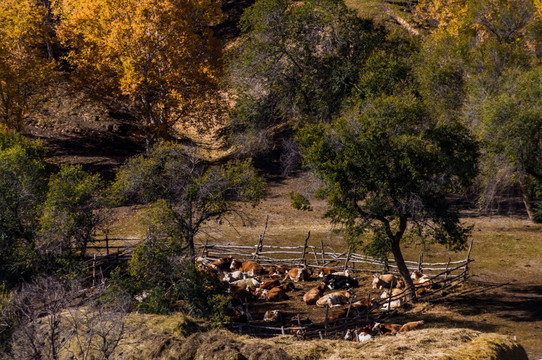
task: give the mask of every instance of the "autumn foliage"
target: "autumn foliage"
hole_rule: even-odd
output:
[[[195,105],[194,100],[217,81],[219,49],[209,26],[221,20],[221,11],[216,2],[205,0],[201,1],[187,0],[123,0],[119,1],[99,0],[60,0],[56,8],[60,21],[58,35],[63,44],[69,47],[68,61],[73,66],[80,84],[93,90],[95,95],[127,107],[145,127],[149,145],[152,138],[165,135],[177,119]]]

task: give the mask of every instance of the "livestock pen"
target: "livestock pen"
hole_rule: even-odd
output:
[[[381,259],[357,253],[350,249],[342,252],[336,252],[328,248],[324,248],[322,241],[319,246],[308,245],[310,234],[308,232],[303,245],[295,246],[286,246],[266,245],[263,241],[263,236],[260,236],[258,243],[252,246],[200,243],[196,244],[198,253],[203,258],[211,260],[227,256],[231,256],[237,259],[254,261],[266,267],[285,265],[292,267],[304,267],[314,270],[324,266],[336,268],[337,270],[348,269],[354,274],[399,273],[394,259]],[[390,290],[388,297],[378,299],[363,312],[350,311],[352,300],[346,305],[348,309],[344,318],[329,320],[330,307],[325,307],[325,316],[322,320],[308,324],[303,323],[299,313],[293,316],[286,326],[283,324],[271,325],[255,320],[230,324],[233,328],[241,334],[249,334],[257,336],[266,337],[285,335],[293,335],[308,339],[315,338],[335,337],[350,328],[361,327],[375,321],[383,321],[394,314],[399,308],[391,306],[393,301],[404,298],[406,291],[392,295]],[[423,260],[423,252],[416,261],[406,261],[409,271],[420,270],[431,278],[433,288],[416,299],[433,297],[465,281],[469,275],[469,265],[473,260],[470,256],[473,244],[471,241],[466,259],[443,262],[430,263]],[[272,303],[263,302],[255,306],[267,308],[273,307]],[[256,305],[245,304],[247,312]],[[370,291],[366,298],[370,301],[371,297]],[[408,306],[408,302],[404,302],[401,307]]]

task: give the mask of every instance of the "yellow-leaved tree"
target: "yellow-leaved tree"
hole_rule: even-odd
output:
[[[24,119],[37,94],[43,93],[43,88],[47,83],[46,79],[55,64],[47,60],[39,46],[44,42],[43,16],[44,9],[31,0],[0,0],[0,122],[13,129],[22,130]]]
[[[59,39],[71,49],[67,58],[74,68],[77,82],[105,101],[109,101],[121,106],[144,125],[148,150],[155,138],[165,136],[178,119],[192,109],[196,98],[216,83],[218,67],[219,47],[211,28],[221,20],[222,13],[218,4],[212,0],[57,0],[55,10],[60,19],[58,30]]]

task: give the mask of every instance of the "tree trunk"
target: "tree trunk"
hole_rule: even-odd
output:
[[[534,191],[534,187],[531,182],[527,179],[525,175],[520,177],[520,186],[522,194],[522,199],[527,212],[528,216],[531,221],[536,222],[534,211],[535,196]]]
[[[194,236],[195,235],[190,235],[186,238],[190,260],[193,261],[194,261],[196,257],[195,253]]]
[[[392,252],[400,274],[404,280],[407,288],[406,299],[408,301],[416,297],[414,284],[410,276],[410,273],[407,267],[405,262],[399,245],[400,241],[394,241],[392,244]]]

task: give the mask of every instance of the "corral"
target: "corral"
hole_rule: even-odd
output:
[[[306,339],[323,338],[342,338],[348,329],[354,329],[380,322],[384,322],[400,308],[393,305],[396,300],[404,298],[406,289],[381,299],[382,290],[372,289],[373,274],[387,272],[397,274],[397,268],[393,259],[379,259],[359,254],[350,250],[340,253],[333,252],[325,249],[322,242],[320,247],[307,245],[310,233],[306,236],[304,245],[294,246],[277,246],[264,244],[265,231],[260,235],[258,244],[251,246],[208,244],[199,244],[200,262],[209,263],[217,259],[227,257],[259,263],[269,269],[274,266],[288,266],[292,268],[307,268],[311,274],[308,280],[294,283],[295,290],[287,293],[287,299],[281,301],[271,302],[262,299],[242,302],[240,306],[244,316],[232,322],[231,328],[241,334],[248,334],[261,337],[270,337],[289,334]],[[351,275],[358,280],[360,286],[352,290],[353,296],[341,307],[321,307],[305,304],[302,295],[322,282],[316,270],[322,267],[330,267],[338,271],[349,269]],[[417,298],[433,297],[465,281],[469,275],[469,264],[474,260],[470,258],[471,243],[466,259],[453,261],[449,259],[447,263],[425,263],[421,253],[418,261],[406,261],[409,271],[421,270],[432,279],[432,288]],[[275,310],[281,313],[280,319],[270,322],[264,320],[264,313]],[[357,301],[363,301],[370,305],[361,310],[356,309],[353,305]],[[401,301],[401,307],[409,307],[409,303]],[[262,281],[269,279],[265,276]]]

